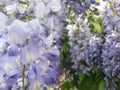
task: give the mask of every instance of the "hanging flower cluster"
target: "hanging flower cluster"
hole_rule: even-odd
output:
[[[103,25],[103,29],[102,36],[100,36],[96,34],[94,34],[89,30],[88,23],[85,23],[85,19],[82,18],[78,20],[76,18],[75,23],[76,24],[71,25],[71,28],[69,24],[69,43],[71,47],[71,51],[70,49],[73,66],[72,67],[77,73],[80,70],[84,73],[88,75],[90,75],[89,72],[95,73],[98,69],[101,69],[105,76],[104,79],[106,83],[106,89],[109,90],[110,88],[113,90],[117,90],[118,88],[118,83],[120,79],[120,72],[119,74],[120,68],[120,64],[119,60],[120,60],[119,56],[120,52],[120,29],[119,25],[120,19],[119,14],[120,10],[120,6],[119,0],[108,0],[107,2],[106,0],[107,5],[104,12],[103,13],[102,21]],[[110,79],[111,81],[111,87],[110,84]],[[80,22],[79,24],[77,23],[78,21]],[[94,69],[95,68],[97,69]]]
[[[59,65],[59,52],[58,47],[54,44],[55,42],[53,35],[46,35],[44,28],[40,25],[39,20],[37,25],[36,28],[32,26],[35,22],[37,20],[33,20],[28,22],[24,22],[19,20],[15,20],[15,21],[5,28],[2,28],[0,32],[1,32],[0,41],[1,45],[0,46],[0,59],[1,77],[1,88],[15,88],[10,86],[18,86],[16,89],[17,90],[17,88],[21,88],[24,86],[20,86],[19,87],[19,83],[24,83],[25,84],[24,88],[25,87],[30,85],[31,90],[38,90],[43,88],[49,86],[59,83],[59,79],[58,81],[59,75],[58,67]],[[23,76],[24,73],[24,77]]]
[[[42,0],[44,1],[38,0],[32,0],[28,1],[20,0],[12,0],[10,1],[3,1],[0,3],[2,8],[2,12],[0,12],[0,20],[1,18],[0,25],[0,70],[1,68],[0,75],[0,90],[10,90],[10,89],[14,90],[18,90],[23,88],[25,90],[44,90],[52,88],[54,89],[58,87],[56,87],[59,83],[59,65],[60,61],[59,57],[60,53],[58,48],[60,47],[60,40],[59,42],[60,34],[61,30],[63,30],[62,21],[62,8],[63,10],[62,4],[60,0]]]
[[[89,74],[87,73],[90,72],[93,66],[101,67],[100,66],[101,62],[100,61],[100,52],[101,42],[101,38],[91,33],[86,21],[85,20],[83,21],[84,20],[79,18],[75,21],[77,22],[70,28],[70,26],[68,27],[69,31],[69,38],[70,36],[69,41],[70,41],[69,43],[71,47],[71,51],[70,49],[73,64],[72,68],[76,70],[80,70],[79,69],[83,71],[83,73]],[[77,26],[79,27],[76,27]]]
[[[105,73],[106,77],[105,79],[108,80],[106,79],[111,79],[112,81],[112,86],[113,90],[116,90],[117,89],[117,85],[116,81],[117,83],[120,79],[119,69],[120,67],[119,63],[120,63],[119,61],[120,59],[119,55],[120,51],[120,35],[119,28],[120,30],[119,23],[120,18],[119,15],[120,10],[119,6],[120,2],[119,4],[119,0],[112,1],[110,0],[108,3],[108,5],[111,5],[109,6],[107,6],[105,12],[103,14],[103,20],[102,18],[104,28],[103,33],[105,34],[104,39],[105,37],[105,42],[103,46],[102,53],[103,51],[102,56],[102,60],[103,72]],[[109,87],[109,85],[107,84],[109,84],[106,80],[106,86]]]

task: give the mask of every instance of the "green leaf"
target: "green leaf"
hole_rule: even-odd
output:
[[[99,84],[99,90],[105,90],[105,83],[103,79]]]
[[[97,22],[96,23],[91,21],[90,23],[89,21],[89,25],[93,33],[94,32],[101,33],[102,31],[101,25]]]
[[[67,81],[63,83],[60,87],[61,90],[69,90],[75,87],[73,85],[70,81]]]
[[[94,29],[97,30],[95,31],[100,33],[101,31],[101,27],[99,23],[94,23]]]
[[[83,79],[84,79],[85,75],[86,74],[80,73],[79,78],[80,80],[80,84]]]
[[[20,2],[20,7],[27,9],[26,8],[28,7],[27,4],[21,4]]]

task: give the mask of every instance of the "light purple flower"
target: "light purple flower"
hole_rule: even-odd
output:
[[[19,76],[19,71],[18,70],[14,70],[12,71],[7,75],[5,79],[6,79],[6,84],[9,86],[11,86],[16,83],[17,80]]]

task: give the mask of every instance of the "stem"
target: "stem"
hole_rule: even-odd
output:
[[[28,2],[29,1],[21,0],[18,2],[22,4],[27,4]]]
[[[22,76],[22,90],[25,90],[24,86],[24,82],[25,72],[25,65],[23,65],[23,69]]]
[[[110,1],[108,0],[109,3],[114,15],[115,15],[116,12],[115,11],[114,7]]]

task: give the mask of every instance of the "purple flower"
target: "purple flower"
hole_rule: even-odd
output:
[[[33,64],[32,66],[31,64],[28,70],[28,77],[29,79],[33,79],[37,76],[39,76],[43,75],[43,71],[41,67],[38,65]]]
[[[19,53],[19,47],[16,45],[11,45],[10,47],[9,45],[8,54],[10,56],[17,56]]]
[[[44,76],[45,80],[45,84],[49,86],[52,85],[56,84],[58,82],[56,80],[48,75]]]
[[[28,44],[28,45],[22,48],[21,47],[20,54],[20,59],[21,61],[19,62],[23,62],[21,63],[28,65],[26,64],[31,64],[37,60],[39,56],[38,49],[39,48],[37,48],[31,44]]]
[[[15,83],[17,80],[19,76],[19,71],[18,70],[14,70],[12,71],[8,74],[7,75],[6,79],[6,83],[8,86],[12,86],[14,83],[15,85]]]
[[[59,74],[58,70],[54,69],[53,67],[49,67],[47,71],[47,74],[51,77],[57,79],[59,78]]]
[[[4,88],[1,84],[0,86],[0,90],[4,90]]]
[[[49,60],[53,62],[54,61],[58,61],[59,60],[58,56],[51,53],[45,53],[45,57]]]
[[[10,43],[13,44],[21,45],[22,46],[25,42],[27,38],[27,34],[26,33],[22,28],[18,26],[14,23],[13,24],[12,23],[8,29],[8,38]]]

